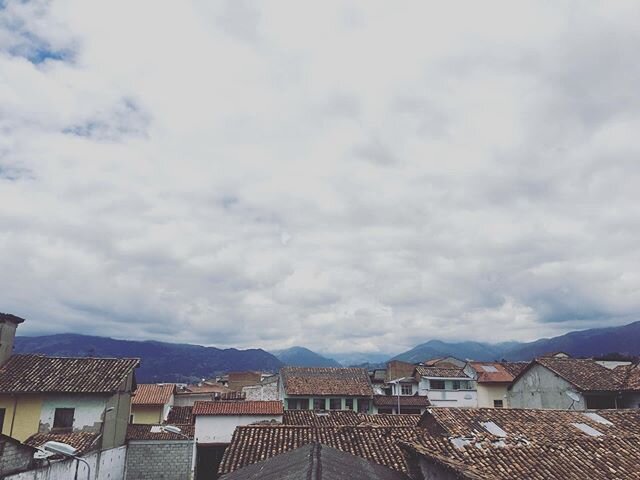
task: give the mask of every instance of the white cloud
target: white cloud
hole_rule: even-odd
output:
[[[640,206],[637,131],[640,124],[637,2],[405,2],[272,2],[231,1],[179,3],[58,0],[26,3],[8,0],[0,10],[0,255],[2,309],[27,317],[22,333],[73,331],[125,337],[273,348],[302,344],[325,351],[398,351],[431,338],[492,340],[525,339],[636,319],[640,309],[637,276]]]

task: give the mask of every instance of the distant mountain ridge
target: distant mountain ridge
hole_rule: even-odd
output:
[[[341,367],[342,365],[333,359],[325,357],[304,347],[296,346],[286,349],[272,352],[283,364],[288,366],[311,367]]]
[[[225,349],[186,344],[179,344],[151,341],[136,341],[120,340],[104,337],[69,334],[58,334],[46,336],[32,337],[17,336],[15,343],[15,353],[40,353],[53,356],[141,357],[141,366],[136,371],[136,377],[139,383],[160,382],[188,382],[212,377],[218,374],[236,370],[277,371],[284,364],[274,356],[261,349],[238,350],[233,348]]]

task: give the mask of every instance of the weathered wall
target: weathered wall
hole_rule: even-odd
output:
[[[54,461],[44,467],[12,475],[7,476],[2,480],[71,480],[75,478],[82,480],[87,479],[87,468],[85,464],[72,459],[64,460]],[[124,472],[126,456],[126,447],[121,447],[116,449],[106,450],[86,455],[82,457],[90,466],[91,472],[90,480],[119,480],[124,478]]]
[[[33,458],[34,450],[31,448],[21,444],[15,440],[5,436],[0,436],[0,479],[4,476],[12,473],[34,467],[35,466],[35,462]]]
[[[186,480],[190,478],[193,462],[194,442],[185,440],[177,441],[136,441],[129,442],[126,466],[125,480]]]
[[[485,407],[490,408],[494,408],[494,400],[502,400],[504,408],[508,407],[507,385],[503,384],[494,385],[492,384],[485,384],[479,383],[477,385],[478,407],[483,408]]]
[[[0,408],[6,408],[4,423],[2,433],[18,440],[24,441],[32,435],[38,432],[39,423],[42,404],[42,397],[39,395],[0,395]],[[14,416],[14,404],[16,407]]]
[[[567,394],[568,390],[575,392],[575,387],[557,375],[541,365],[534,365],[512,385],[508,393],[509,407],[514,408],[557,409],[567,410],[571,405],[572,401]],[[581,399],[573,404],[573,408],[577,410],[586,410],[586,404],[584,398],[581,394],[576,392]]]
[[[105,412],[108,396],[98,395],[66,394],[49,394],[43,399],[40,420],[39,431],[44,433],[50,431],[53,426],[55,412],[56,408],[75,408],[73,427],[73,431],[92,431],[99,432],[101,428],[102,417]]]
[[[219,443],[230,443],[233,434],[237,426],[243,426],[258,422],[267,421],[272,421],[282,422],[282,415],[267,416],[267,415],[256,416],[244,415],[212,415],[208,416],[202,415],[195,416],[195,432],[196,442],[200,444]]]
[[[133,379],[133,374],[130,374],[120,387],[118,391],[109,398],[107,402],[107,409],[114,409],[106,413],[104,420],[104,427],[102,448],[113,448],[122,446],[125,442],[126,432],[131,410],[131,394]]]
[[[270,400],[279,400],[279,395],[278,382],[272,382],[264,385],[248,386],[242,388],[242,391],[245,395],[247,400],[267,401]]]

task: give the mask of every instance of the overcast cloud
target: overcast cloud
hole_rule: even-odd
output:
[[[302,345],[325,352],[398,352],[428,339],[529,340],[572,330],[621,324],[640,319],[640,3],[636,1],[433,2],[341,1],[31,1],[0,0],[0,309],[29,319],[19,330],[29,335],[66,332],[271,349]]]

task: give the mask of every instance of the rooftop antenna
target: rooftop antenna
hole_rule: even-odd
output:
[[[568,410],[575,410],[574,404],[577,402],[580,402],[580,398],[579,395],[572,391],[567,391],[566,394],[572,401],[571,405],[569,406]]]

